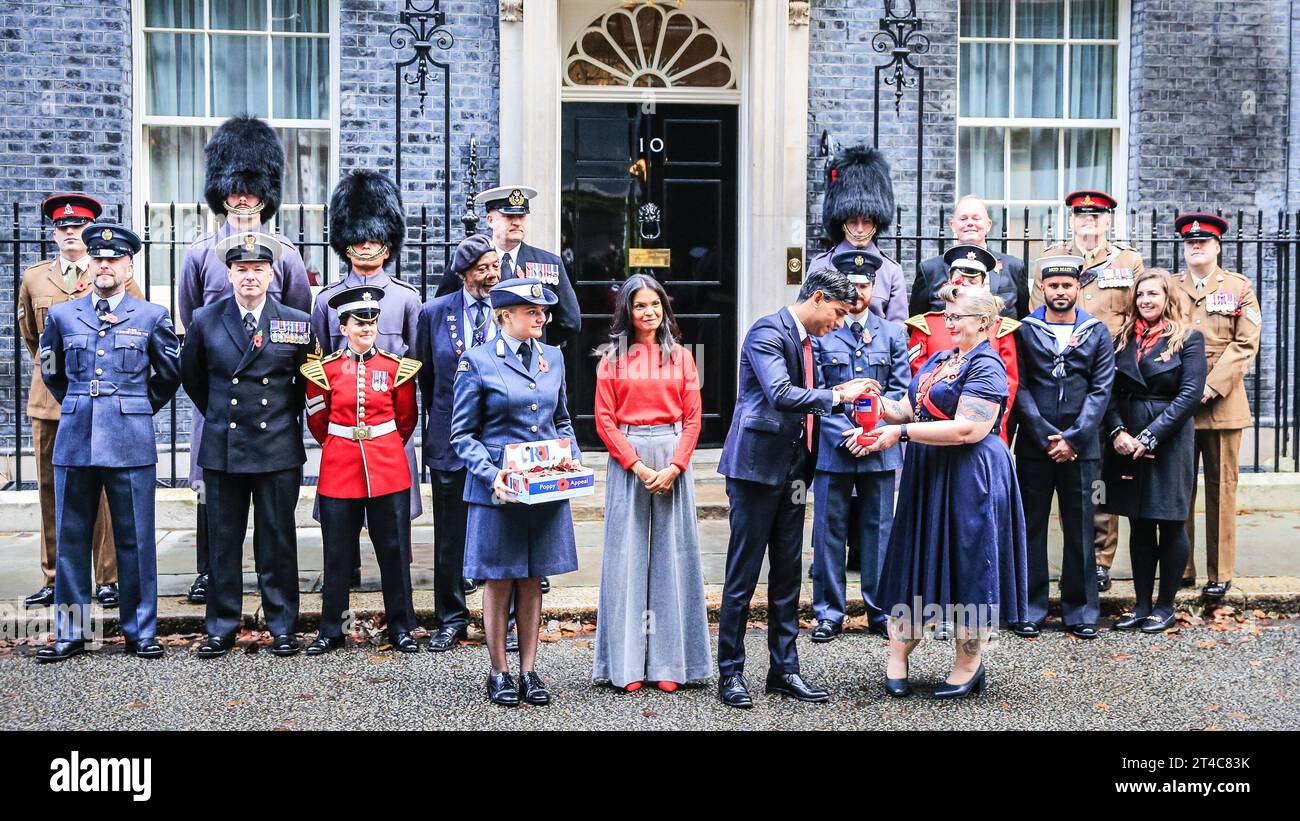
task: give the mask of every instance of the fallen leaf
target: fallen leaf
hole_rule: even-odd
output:
[[[1253,660],[1249,662],[1250,666],[1255,668],[1259,668],[1263,665],[1259,660]]]
[[[1110,655],[1110,658],[1115,661],[1126,661],[1133,658],[1132,654],[1122,653]]]
[[[651,718],[656,717],[657,713],[651,709],[646,708],[642,712],[643,717]]]
[[[1196,647],[1200,648],[1211,649],[1216,646],[1216,642],[1212,640],[1204,640],[1196,642]]]
[[[1203,710],[1212,712],[1220,710],[1220,705],[1216,703],[1203,706]]]
[[[1231,713],[1227,714],[1228,719],[1229,718],[1244,720],[1249,718],[1249,715],[1244,713]]]
[[[1010,709],[1010,704],[1006,702],[1002,702],[999,706],[1003,709]]]
[[[369,663],[374,664],[378,664],[385,663],[389,661],[391,657],[382,655],[373,655],[369,657]]]
[[[237,699],[233,699],[228,702],[228,706],[240,706],[245,704],[244,700]]]
[[[1284,697],[1287,695],[1287,691],[1280,689],[1273,692],[1272,695],[1279,697]]]
[[[1267,614],[1261,610],[1257,609],[1252,612],[1256,618],[1266,618]]]
[[[384,677],[374,677],[372,678],[367,678],[366,681],[367,684],[376,684],[385,683],[391,681],[391,679]]]
[[[1104,703],[1097,703],[1096,708],[1100,710],[1106,711],[1110,709],[1110,704]]]
[[[577,649],[590,649],[594,646],[592,641],[581,641],[574,644]]]
[[[1050,670],[1041,671],[1043,676],[1048,677],[1057,677],[1057,672]]]
[[[311,694],[299,694],[297,698],[301,701],[311,701],[316,699],[315,695]]]
[[[543,634],[538,637],[538,642],[549,643],[554,643],[559,641],[559,637],[555,635],[551,634]]]
[[[1221,731],[1221,728],[1216,725],[1212,725],[1204,728],[1203,727],[1203,731],[1214,732]]]
[[[127,707],[133,709],[137,709],[144,708],[148,706],[145,702],[133,702],[129,704],[128,703]]]

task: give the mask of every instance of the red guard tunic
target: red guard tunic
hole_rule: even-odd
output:
[[[911,368],[914,375],[918,372],[930,356],[937,352],[956,347],[952,335],[943,322],[943,311],[935,311],[912,316],[905,323],[909,328],[908,355]],[[1006,369],[1008,392],[1007,406],[1001,426],[1000,436],[1004,442],[1008,442],[1007,434],[1008,420],[1016,396],[1018,384],[1018,363],[1013,334],[1022,324],[1017,320],[1002,317],[999,322],[991,326],[988,332],[989,344],[1000,356]]]
[[[422,363],[374,348],[359,357],[346,347],[332,355],[303,366],[302,371],[307,378],[306,397],[307,424],[314,438],[323,445],[318,492],[331,498],[360,498],[381,496],[410,488],[411,482],[404,446],[418,424],[415,383],[412,379]]]

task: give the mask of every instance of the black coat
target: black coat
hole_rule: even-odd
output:
[[[1058,355],[1056,337],[1044,322],[1044,310],[1040,309],[1026,319],[1016,333],[1019,382],[1014,410],[1020,424],[1016,438],[1017,458],[1045,458],[1051,435],[1062,434],[1082,461],[1101,459],[1099,435],[1108,406],[1115,375],[1115,358],[1111,336],[1104,323],[1078,308],[1073,344]]]
[[[244,329],[241,310],[232,296],[195,311],[181,354],[181,378],[187,394],[204,417],[202,441],[196,458],[200,467],[234,473],[259,473],[285,470],[303,465],[306,461],[302,431],[305,379],[298,370],[316,346],[310,330],[310,316],[267,298],[258,322],[263,338],[262,347],[254,347]],[[272,341],[286,329],[282,322],[303,323],[287,327],[293,333],[306,333],[306,342]]]
[[[990,273],[988,281],[990,291],[1003,299],[1005,304],[1001,315],[1018,320],[1029,313],[1029,289],[1025,264],[1019,257],[995,253],[1002,265],[1001,269]],[[909,300],[909,314],[916,315],[943,309],[945,304],[936,296],[937,291],[949,278],[949,270],[941,256],[935,256],[923,261],[913,285]]]
[[[1196,480],[1193,421],[1204,389],[1207,367],[1203,337],[1199,331],[1190,331],[1178,353],[1167,352],[1167,340],[1162,340],[1139,361],[1136,342],[1132,338],[1116,356],[1116,379],[1106,417],[1107,433],[1122,424],[1133,437],[1149,430],[1156,440],[1152,459],[1121,456],[1109,444],[1104,455],[1102,477],[1106,488],[1102,511],[1134,518],[1184,521],[1190,511]]]

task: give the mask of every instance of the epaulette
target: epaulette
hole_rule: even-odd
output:
[[[323,357],[320,361],[322,365],[344,356],[345,352],[345,348],[340,348]]]
[[[323,367],[323,360],[312,360],[303,364],[300,368],[300,372],[311,382],[321,388],[328,391],[330,387],[328,379]]]
[[[882,258],[888,260],[897,264],[897,260],[884,251],[878,244],[877,246],[877,250],[880,254]]]
[[[1132,251],[1136,252],[1136,249],[1132,246],[1128,245],[1127,243],[1116,240],[1110,240],[1110,244],[1121,251]]]
[[[1000,325],[995,335],[997,338],[1001,338],[1017,330],[1022,324],[1020,321],[1006,317],[1002,317]]]
[[[394,276],[390,275],[390,281],[409,289],[414,292],[419,293],[419,292],[415,285],[404,281]]]
[[[401,357],[399,363],[394,386],[399,386],[413,378],[423,365],[420,361],[405,357]]]
[[[931,335],[931,331],[929,327],[924,314],[919,314],[908,318],[904,324],[927,335]]]
[[[198,237],[189,247],[192,248],[200,244],[211,240],[216,236],[216,232],[209,232]]]

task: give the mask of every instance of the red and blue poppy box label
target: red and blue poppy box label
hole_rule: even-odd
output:
[[[564,438],[506,445],[504,467],[510,471],[507,482],[519,503],[538,504],[594,494],[594,471],[573,461],[570,439]]]

